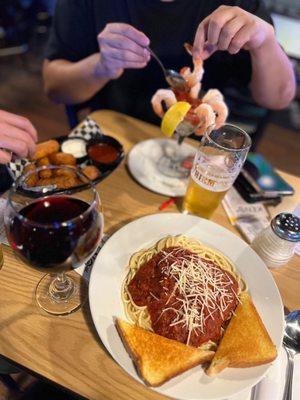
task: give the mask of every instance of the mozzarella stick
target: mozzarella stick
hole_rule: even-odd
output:
[[[43,166],[47,166],[51,165],[50,161],[48,157],[43,157],[37,161],[37,166],[39,167]],[[47,169],[45,170],[39,171],[39,177],[42,178],[50,178],[52,176],[52,172],[51,169]]]
[[[100,176],[100,172],[95,166],[89,165],[82,169],[83,174],[89,178],[91,180],[93,180],[99,177]]]
[[[37,160],[39,159],[47,156],[58,151],[60,146],[58,142],[55,140],[50,140],[45,142],[37,144],[35,153],[31,158],[31,160]]]
[[[37,173],[31,173],[26,179],[26,184],[28,187],[32,187],[35,186],[38,181],[39,178]],[[32,164],[28,164],[24,167],[23,174],[25,174],[30,171],[34,171],[36,168],[36,166],[35,165],[31,163]]]
[[[71,154],[60,152],[57,153],[51,154],[50,153],[49,157],[51,164],[56,165],[63,165],[76,166],[76,161],[75,157]]]

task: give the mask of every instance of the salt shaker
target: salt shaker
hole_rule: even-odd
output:
[[[290,213],[280,213],[271,221],[271,225],[257,235],[251,244],[251,246],[263,260],[269,268],[276,268],[285,265],[293,256],[295,247],[300,240],[300,218]]]

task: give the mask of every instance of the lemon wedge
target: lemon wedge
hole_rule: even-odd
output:
[[[162,131],[165,136],[171,137],[175,131],[178,125],[181,123],[188,112],[190,110],[191,106],[188,102],[180,101],[171,106],[167,111],[162,119],[161,128]]]

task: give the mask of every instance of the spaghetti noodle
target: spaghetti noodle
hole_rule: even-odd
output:
[[[196,346],[215,343],[220,337],[225,323],[231,316],[236,306],[240,292],[246,290],[246,286],[232,264],[225,256],[193,239],[181,235],[165,237],[148,249],[137,252],[129,260],[129,270],[122,286],[122,297],[127,317],[130,321],[148,330],[152,330],[162,335]]]

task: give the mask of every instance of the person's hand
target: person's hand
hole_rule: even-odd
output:
[[[130,25],[123,23],[108,23],[105,28],[98,36],[98,41],[100,52],[100,56],[99,69],[104,70],[108,79],[118,79],[126,68],[133,68],[135,69],[144,68],[150,60],[150,54],[145,48],[150,42],[146,35]]]
[[[0,110],[0,162],[2,165],[11,161],[12,153],[16,154],[19,158],[24,158],[35,153],[35,144],[37,140],[37,133],[31,122],[27,118]]]
[[[200,23],[196,33],[193,49],[193,55],[195,59],[201,58],[204,60],[210,57],[215,51],[220,50],[227,51],[231,54],[236,54],[242,49],[251,51],[259,48],[274,36],[274,29],[271,25],[258,17],[238,7],[226,6],[222,5]]]

